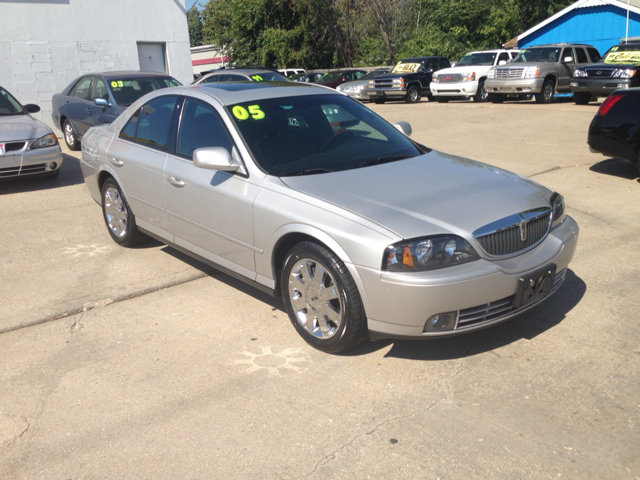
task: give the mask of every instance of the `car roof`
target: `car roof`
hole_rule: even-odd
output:
[[[198,89],[216,99],[225,106],[240,103],[270,98],[279,98],[295,96],[314,95],[340,95],[334,89],[312,84],[286,81],[288,82],[244,82],[222,83],[213,83],[187,86],[185,87],[175,87],[161,90],[166,93],[170,90],[179,90],[183,89],[181,93],[186,93],[190,89]]]
[[[592,45],[576,43],[551,43],[553,44],[548,44],[538,45],[527,47],[522,47],[522,49],[529,49],[543,47],[566,47],[577,46],[588,47],[592,47]]]
[[[93,76],[114,77],[120,77],[120,78],[128,76],[136,77],[141,76],[149,76],[166,77],[170,77],[170,75],[166,73],[157,72],[135,71],[110,71],[108,72],[103,72],[91,73],[83,76],[95,75]]]
[[[207,72],[206,75],[217,74],[244,74],[248,75],[267,72],[274,73],[282,73],[278,71],[265,68],[238,68],[236,69],[221,69],[211,72]]]

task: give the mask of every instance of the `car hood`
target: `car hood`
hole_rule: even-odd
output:
[[[459,74],[467,72],[488,70],[493,66],[489,65],[474,65],[470,66],[460,66],[452,67],[439,70],[433,73],[439,75],[455,74]]]
[[[42,122],[28,115],[18,115],[14,116],[0,116],[0,142],[5,142],[23,140],[36,139],[53,132],[48,126]]]
[[[421,156],[381,165],[325,174],[280,178],[287,186],[348,210],[372,221],[394,232],[404,238],[413,238],[433,234],[449,232],[469,238],[474,231],[495,221],[514,214],[540,207],[549,207],[552,191],[530,180],[486,164],[438,152],[434,151]]]

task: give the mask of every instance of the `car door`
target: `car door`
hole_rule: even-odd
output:
[[[570,80],[573,75],[576,65],[576,58],[572,47],[565,47],[560,58],[560,63],[558,85],[557,89],[569,89]],[[570,61],[564,61],[568,59]]]
[[[89,100],[93,76],[87,76],[81,78],[76,84],[70,93],[65,104],[65,109],[66,115],[78,135],[82,136],[90,128],[92,120],[92,107],[93,103]]]
[[[144,228],[171,241],[169,217],[166,211],[164,170],[168,151],[174,146],[170,132],[178,97],[173,94],[152,99],[133,114],[116,139],[112,142],[107,151],[107,160],[113,168],[119,182],[140,227]]]
[[[193,154],[196,149],[208,147],[224,147],[238,159],[238,154],[231,136],[222,119],[223,112],[200,100],[187,96],[182,106],[177,136],[175,152],[168,155],[165,171],[165,182],[167,209],[174,238],[176,244],[218,264],[250,278],[255,278],[255,269],[253,227],[253,204],[261,185],[254,183],[244,172],[228,172],[198,168],[193,165]]]
[[[91,113],[91,126],[95,126],[99,125],[112,123],[117,117],[116,109],[108,91],[106,84],[102,78],[95,77],[91,88],[90,101],[92,102]],[[94,101],[98,98],[104,99],[111,104],[108,106],[104,106],[96,105]]]

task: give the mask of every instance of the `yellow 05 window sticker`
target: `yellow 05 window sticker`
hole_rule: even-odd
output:
[[[123,87],[124,85],[123,81],[114,81],[116,80],[112,81],[111,80],[110,84],[112,88],[116,88]]]
[[[241,106],[236,106],[232,108],[232,112],[235,117],[239,120],[245,120],[250,117],[256,120],[260,120],[265,118],[265,113],[260,109],[259,105],[252,105],[248,106],[248,110]]]

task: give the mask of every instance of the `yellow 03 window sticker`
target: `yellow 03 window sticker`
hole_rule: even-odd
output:
[[[123,87],[124,85],[123,81],[111,81],[110,84],[112,88],[116,88]]]
[[[248,110],[241,106],[236,106],[232,108],[232,112],[235,117],[239,120],[245,120],[250,117],[256,120],[260,120],[266,117],[264,112],[260,109],[259,105],[248,105]]]

